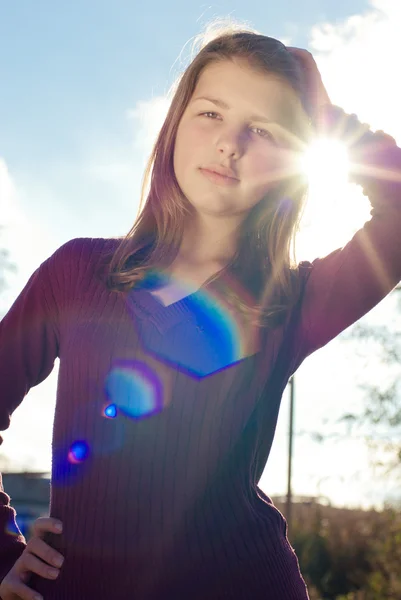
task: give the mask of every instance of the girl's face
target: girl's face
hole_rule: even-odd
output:
[[[202,73],[192,97],[182,117],[178,128],[174,152],[174,166],[176,178],[182,191],[197,213],[219,216],[245,216],[279,181],[279,173],[294,164],[294,145],[287,125],[294,119],[295,112],[302,110],[300,101],[290,85],[273,74],[262,73],[253,69],[244,61],[225,61],[209,64]],[[215,169],[232,177],[224,177],[210,173]]]

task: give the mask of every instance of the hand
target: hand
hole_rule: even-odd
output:
[[[401,148],[397,146],[396,140],[388,134],[381,130],[373,132],[369,128],[349,147],[350,171],[350,181],[362,185],[363,193],[373,199],[375,197],[388,200],[392,198],[398,202],[401,189]]]
[[[300,65],[305,77],[305,81],[306,93],[310,110],[314,121],[318,126],[321,111],[324,106],[331,103],[328,93],[323,83],[322,78],[312,54],[306,50],[294,47],[287,47],[287,49],[294,57]]]
[[[44,578],[53,580],[57,578],[61,566],[63,561],[63,557],[41,539],[48,532],[61,534],[61,530],[55,527],[61,523],[56,519],[50,518],[40,518],[36,520],[33,526],[33,535],[29,540],[25,549],[12,568],[0,584],[0,598],[3,600],[36,600],[42,597],[26,585],[32,572]]]

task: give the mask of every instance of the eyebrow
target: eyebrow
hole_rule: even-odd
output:
[[[228,104],[222,100],[214,98],[202,96],[193,99],[193,102],[200,100],[205,100],[210,102],[223,109],[229,110],[228,109],[230,108]],[[259,115],[251,115],[249,120],[254,120],[259,122],[270,123],[276,123],[273,121],[268,119],[267,117]]]

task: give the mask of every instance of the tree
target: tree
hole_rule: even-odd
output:
[[[363,406],[361,410],[343,414],[336,422],[348,425],[346,432],[327,435],[311,432],[310,435],[318,442],[322,442],[329,437],[335,438],[340,441],[350,437],[358,437],[366,443],[371,453],[371,465],[374,469],[375,479],[378,485],[380,479],[384,482],[390,478],[392,482],[401,478],[401,284],[390,294],[395,301],[395,312],[390,312],[390,317],[384,325],[373,325],[364,319],[354,325],[348,333],[342,335],[343,343],[352,345],[353,349],[365,363],[365,368],[358,370],[359,377],[363,374],[358,387],[363,391]],[[389,504],[401,507],[401,494],[396,498],[392,498]],[[395,485],[394,490],[399,488]]]
[[[303,431],[302,434],[306,434],[318,444],[330,439],[339,442],[353,437],[361,439],[361,443],[366,443],[371,452],[371,465],[375,471],[375,478],[384,481],[391,475],[393,479],[401,479],[401,284],[389,296],[396,301],[395,313],[390,312],[390,317],[384,325],[372,325],[369,319],[363,319],[355,324],[349,331],[341,335],[342,343],[351,346],[354,355],[359,355],[359,359],[365,362],[365,369],[356,369],[360,380],[358,387],[363,391],[363,408],[358,411],[346,412],[334,423],[348,426],[344,431],[335,431],[328,433],[320,431]],[[395,504],[401,506],[401,494]]]
[[[397,309],[400,318],[392,320],[389,324],[377,326],[367,325],[362,322],[355,325],[345,339],[351,343],[356,341],[360,347],[374,353],[377,364],[377,369],[384,369],[385,376],[379,385],[374,374],[368,369],[366,375],[366,381],[360,385],[364,392],[365,405],[360,414],[350,413],[343,414],[340,421],[349,423],[351,429],[357,427],[369,427],[365,439],[369,446],[380,457],[373,461],[374,466],[383,469],[383,476],[391,474],[401,477],[401,293],[401,286],[394,289],[393,295],[397,294]]]

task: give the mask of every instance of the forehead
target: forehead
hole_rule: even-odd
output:
[[[192,101],[200,97],[211,97],[225,102],[228,108],[249,115],[260,114],[288,128],[301,109],[301,102],[296,92],[284,78],[280,78],[277,74],[254,69],[247,61],[243,60],[224,60],[209,64],[201,73],[192,97]]]

